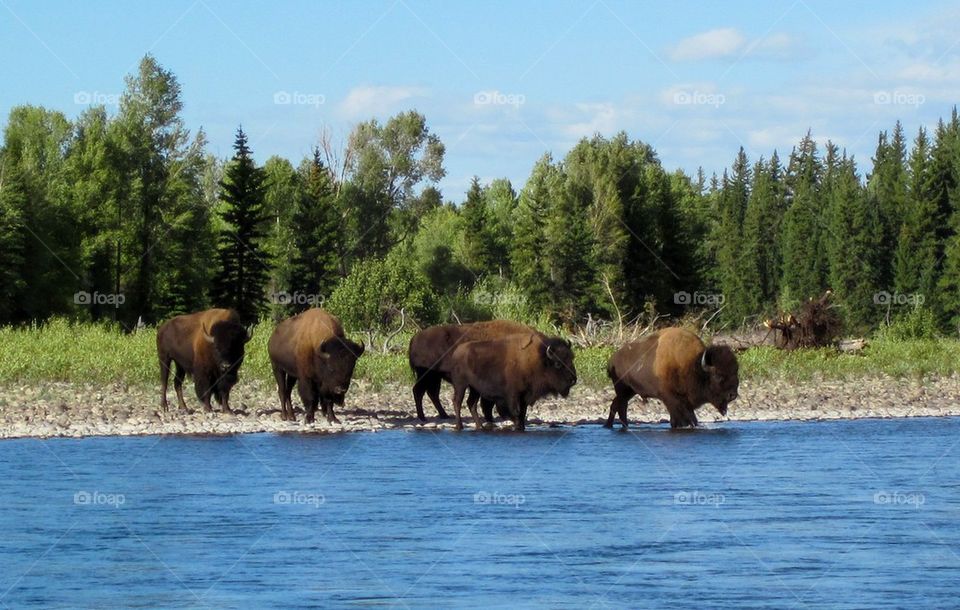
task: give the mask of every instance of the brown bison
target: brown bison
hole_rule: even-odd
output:
[[[738,365],[736,357],[730,347],[717,345],[706,347],[694,333],[680,328],[667,328],[638,341],[625,344],[611,357],[607,369],[608,375],[613,382],[616,395],[611,404],[605,427],[612,427],[615,413],[619,415],[622,426],[627,427],[627,404],[632,396],[639,395],[643,401],[651,397],[660,399],[669,411],[671,427],[675,428],[698,425],[695,409],[708,402],[714,405],[721,415],[726,415],[728,404],[738,397]]]
[[[296,420],[291,401],[291,393],[296,383],[306,414],[306,423],[314,422],[316,407],[320,404],[329,423],[339,423],[333,412],[333,404],[342,405],[352,377],[356,362],[365,349],[363,344],[358,344],[346,338],[341,321],[320,308],[311,308],[278,324],[271,337],[267,346],[279,392],[282,419],[292,421]]]
[[[417,414],[421,422],[425,420],[422,403],[424,394],[428,395],[435,407],[440,418],[445,419],[449,417],[441,404],[439,396],[442,380],[450,381],[450,356],[459,344],[469,341],[494,339],[516,334],[528,335],[537,332],[523,324],[507,320],[494,320],[461,325],[455,324],[438,325],[426,328],[418,333],[411,339],[408,352],[410,365],[416,377],[413,389]],[[484,399],[483,407],[487,421],[492,419],[492,404]]]
[[[167,411],[167,388],[171,363],[175,365],[174,386],[180,408],[186,410],[182,389],[185,374],[189,374],[194,378],[196,394],[207,412],[211,410],[211,397],[217,400],[223,411],[230,412],[229,401],[230,390],[237,382],[239,368],[243,361],[245,345],[251,337],[250,330],[244,327],[235,311],[228,309],[211,309],[205,311],[177,316],[162,324],[157,330],[157,346],[161,376],[161,409]]]
[[[511,335],[498,339],[465,342],[456,347],[450,358],[450,379],[454,386],[454,405],[457,430],[462,429],[461,408],[464,397],[468,389],[476,393],[467,403],[478,429],[483,428],[476,409],[476,397],[482,397],[509,411],[513,417],[517,431],[524,431],[527,408],[544,396],[557,394],[566,397],[577,380],[570,343],[558,338],[548,338],[535,332],[521,335]]]

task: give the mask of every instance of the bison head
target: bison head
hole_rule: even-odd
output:
[[[566,398],[577,380],[572,349],[569,341],[557,338],[545,338],[541,344],[541,354],[543,359],[546,377],[546,385],[553,391]]]
[[[204,338],[211,346],[216,367],[221,375],[231,375],[235,377],[236,373],[244,358],[245,345],[252,336],[252,330],[233,320],[222,320],[213,324],[209,331],[204,325],[201,329]]]
[[[344,337],[333,337],[320,344],[315,350],[315,368],[317,376],[318,388],[320,396],[332,399],[337,405],[342,405],[347,391],[349,387],[356,362],[365,349],[363,344],[358,344]]]
[[[738,374],[738,363],[734,352],[727,346],[714,345],[706,348],[701,357],[700,365],[704,372],[708,375],[707,400],[714,405],[721,415],[726,415],[728,403],[737,398],[739,381]]]

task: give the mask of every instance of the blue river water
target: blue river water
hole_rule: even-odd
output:
[[[960,419],[926,418],[798,423],[723,423],[688,432],[671,432],[664,426],[638,426],[629,433],[596,427],[532,428],[526,433],[398,431],[333,435],[276,435],[13,440],[0,442],[0,607],[75,608],[420,607],[587,608],[596,607],[957,608],[960,601]]]

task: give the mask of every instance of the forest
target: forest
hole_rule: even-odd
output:
[[[204,131],[190,132],[181,118],[182,96],[177,77],[148,54],[130,76],[116,112],[90,105],[73,121],[58,111],[25,104],[12,109],[5,125],[0,156],[0,325],[30,325],[56,318],[114,324],[128,330],[209,306],[234,307],[247,321],[275,320],[317,304],[338,315],[349,329],[388,329],[402,323],[418,325],[499,317],[564,327],[708,314],[728,329],[755,325],[830,289],[847,334],[864,334],[898,320],[919,335],[956,334],[960,325],[960,120],[956,111],[933,127],[907,135],[899,123],[878,134],[870,174],[863,174],[854,158],[830,141],[820,147],[809,132],[792,149],[751,160],[743,149],[731,151],[732,165],[717,176],[666,169],[651,146],[624,134],[583,139],[561,158],[545,152],[521,186],[502,178],[484,184],[475,178],[465,195],[441,193],[436,186],[444,176],[444,145],[416,110],[357,124],[341,146],[321,133],[309,158],[289,160],[274,155],[258,166],[243,128],[238,126],[232,159],[219,159],[207,152]]]

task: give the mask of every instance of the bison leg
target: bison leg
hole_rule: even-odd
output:
[[[334,407],[333,400],[325,399],[321,401],[323,411],[326,417],[328,423],[335,423],[339,424],[340,420],[334,415]]]
[[[619,417],[623,429],[628,427],[626,412],[627,412],[627,405],[630,399],[634,394],[633,390],[625,384],[618,382],[615,386],[615,396],[611,403],[608,418],[604,426],[608,428],[612,428],[615,414]]]
[[[429,382],[426,389],[427,393],[437,412],[438,419],[447,419],[450,417],[442,406],[440,399],[440,391],[442,383],[442,376],[435,372],[431,372]]]
[[[285,377],[286,387],[285,394],[282,398],[287,420],[290,421],[296,421],[296,418],[292,402],[292,392],[297,382],[297,378],[291,375],[286,375]]]
[[[171,358],[160,356],[159,361],[160,365],[161,395],[160,406],[163,411],[168,411],[167,394],[167,390],[170,371]]]
[[[318,397],[313,387],[313,383],[306,379],[300,379],[298,390],[304,406],[305,414],[305,421],[308,423],[313,423],[315,419],[315,413],[318,402]]]
[[[455,430],[461,430],[463,428],[461,416],[461,409],[466,387],[460,386],[454,386],[454,395],[453,399],[455,416]]]
[[[287,375],[278,367],[274,365],[273,371],[277,385],[279,398],[280,402],[281,420],[287,421],[288,417],[287,412],[287,401],[292,388],[288,387],[287,380]]]
[[[468,390],[467,404],[475,423],[476,429],[481,430],[483,429],[483,425],[478,414],[477,407],[477,403],[479,399],[479,395],[472,388]]]
[[[693,412],[685,400],[671,396],[665,396],[663,400],[670,415],[671,428],[676,429],[691,426],[696,426],[696,419],[694,415],[692,421],[691,419]]]
[[[186,372],[178,363],[174,363],[174,387],[178,402],[179,408],[182,410],[188,410],[183,396],[183,383],[185,378]]]

